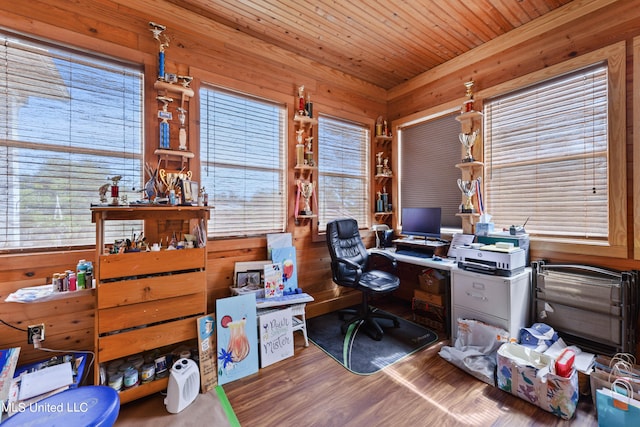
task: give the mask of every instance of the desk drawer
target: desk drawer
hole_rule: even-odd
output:
[[[473,310],[466,307],[454,306],[452,316],[452,337],[454,343],[458,332],[458,328],[457,319],[470,319],[480,321],[493,326],[501,328],[509,332],[510,337],[517,337],[518,331],[510,331],[510,322],[506,319],[497,317],[487,313]]]
[[[483,313],[491,313],[491,315],[499,318],[508,319],[510,310],[510,289],[509,281],[493,276],[485,276],[478,274],[474,275],[470,275],[455,271],[453,275],[452,286],[453,304],[456,306],[464,306]]]

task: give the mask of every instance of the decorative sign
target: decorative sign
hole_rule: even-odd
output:
[[[271,312],[259,316],[260,334],[260,347],[261,367],[263,368],[284,359],[293,356],[294,352],[293,327],[292,320],[292,312],[291,308],[288,308]]]
[[[218,354],[218,384],[221,385],[252,374],[257,372],[259,367],[258,356],[259,352],[258,348],[256,302],[255,294],[251,293],[216,300],[216,327]]]
[[[264,267],[264,278],[265,298],[279,297],[283,296],[284,292],[283,271],[282,264],[278,263],[274,263],[272,264],[266,264]]]
[[[198,346],[201,386],[201,392],[205,393],[214,388],[217,384],[216,361],[215,332],[215,325],[216,321],[214,313],[209,315],[198,318],[197,322],[198,336]]]

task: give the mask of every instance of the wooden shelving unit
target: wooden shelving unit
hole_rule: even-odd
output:
[[[318,123],[317,119],[307,115],[303,115],[301,110],[293,116],[296,129],[296,156],[294,157],[295,165],[293,168],[295,177],[296,187],[294,194],[296,198],[294,217],[294,221],[295,225],[301,225],[306,221],[317,217],[317,213],[313,212],[315,198],[317,189],[313,174],[317,169],[317,157],[315,153],[313,139],[314,139],[313,128]],[[304,198],[300,191],[300,184],[309,188],[309,183],[312,187],[312,194],[309,203],[311,210],[303,211]]]
[[[473,147],[477,153],[481,151],[482,143],[482,137],[481,133],[482,121],[483,116],[481,112],[472,110],[461,114],[455,118],[461,123],[461,132],[468,134],[477,129],[478,133],[475,143]],[[480,161],[475,160],[471,161],[464,161],[455,165],[461,172],[461,179],[465,181],[472,181],[478,178],[483,178],[484,172],[484,163]],[[474,197],[474,212],[462,213],[455,214],[462,218],[462,228],[464,233],[473,234],[475,224],[479,219],[480,216],[477,204],[477,193]],[[481,155],[475,156],[474,154],[474,158],[481,158]],[[462,197],[466,200],[466,195]]]
[[[95,320],[95,331],[96,365],[94,383],[100,384],[100,366],[115,360],[195,339],[197,335],[196,319],[206,313],[206,247],[156,252],[138,252],[118,254],[104,254],[104,228],[107,221],[139,220],[152,221],[187,221],[193,224],[206,223],[209,218],[209,207],[174,206],[156,206],[124,207],[92,207],[92,220],[96,225],[96,261],[95,270],[97,298]],[[122,404],[167,388],[168,378],[162,378],[121,391],[119,395]]]
[[[384,134],[384,132],[390,132],[387,126],[383,127],[378,123],[376,125],[376,133],[382,132],[383,134],[375,134],[373,137],[373,144],[372,157],[375,159],[374,164],[374,178],[375,182],[373,186],[373,216],[376,223],[390,225],[389,221],[393,213],[392,192],[391,194],[393,175],[391,171],[392,146],[393,137],[389,134]],[[382,152],[382,156],[387,163],[387,167],[380,163],[376,155]],[[379,193],[384,201],[385,197],[387,202],[379,206],[378,197]],[[379,117],[378,122],[383,119]]]

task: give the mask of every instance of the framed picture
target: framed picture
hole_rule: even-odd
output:
[[[237,272],[236,275],[236,286],[239,287],[260,288],[261,284],[261,277],[262,271],[258,270],[247,270],[249,271]]]
[[[182,201],[181,201],[183,205],[193,205],[197,204],[197,200],[199,191],[199,186],[198,182],[189,180],[181,180],[182,186]]]

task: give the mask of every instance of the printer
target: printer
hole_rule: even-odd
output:
[[[508,277],[522,272],[526,266],[526,253],[524,249],[516,247],[508,243],[498,242],[494,245],[472,245],[460,246],[456,248],[456,259],[458,267],[470,271]]]

